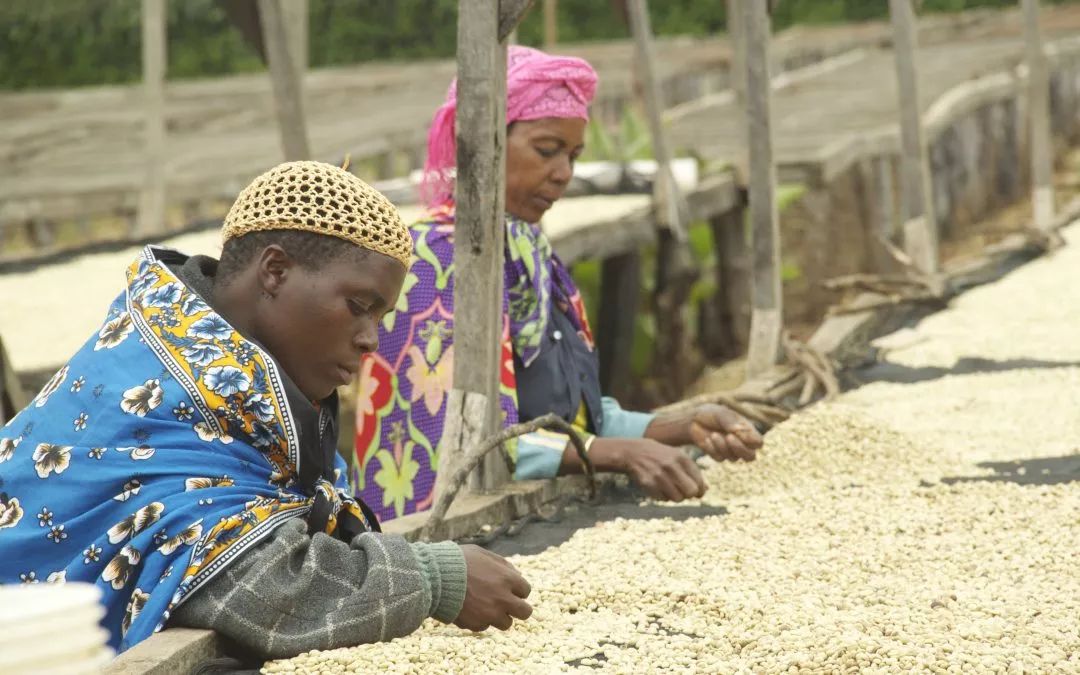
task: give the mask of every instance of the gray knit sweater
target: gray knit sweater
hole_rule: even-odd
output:
[[[169,625],[213,629],[265,659],[289,657],[313,649],[323,650],[393,639],[413,632],[429,616],[444,622],[454,621],[463,604],[466,582],[466,564],[460,547],[451,542],[433,544],[409,543],[399,536],[370,533],[358,535],[348,544],[321,533],[309,536],[302,518],[285,522],[263,542],[240,557],[175,609]]]

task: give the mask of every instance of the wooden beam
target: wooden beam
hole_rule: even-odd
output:
[[[646,0],[629,0],[628,9],[638,63],[641,73],[646,110],[654,157],[658,164],[657,174],[654,184],[654,195],[656,199],[657,219],[660,225],[671,230],[679,240],[685,239],[686,219],[686,207],[671,170],[671,156],[662,122],[664,104],[656,64],[651,27]]]
[[[749,302],[749,284],[750,280],[745,225],[745,208],[740,206],[709,219],[716,255],[715,279],[716,290],[712,298],[706,301],[711,304],[711,309],[707,311],[703,308],[702,314],[711,318],[710,324],[701,326],[699,339],[707,356],[712,359],[731,359],[740,356],[746,346],[749,318],[745,315]]]
[[[731,55],[729,62],[729,85],[735,96],[736,107],[740,113],[744,113],[745,105],[745,47],[743,37],[741,17],[741,7],[743,0],[726,0],[726,15],[728,39]]]
[[[777,208],[775,198],[776,170],[773,160],[770,101],[771,93],[769,54],[771,23],[765,2],[749,1],[741,3],[742,29],[745,43],[747,133],[749,154],[749,207],[751,228],[752,292],[752,309],[747,361],[747,379],[762,375],[778,363],[781,356],[781,335],[783,330],[780,239]]]
[[[544,0],[543,5],[544,27],[544,45],[545,49],[550,49],[554,48],[558,41],[558,0]]]
[[[499,0],[499,9],[498,42],[504,42],[509,41],[516,42],[516,30],[524,16],[536,0]]]
[[[729,62],[729,85],[734,95],[734,102],[735,114],[739,120],[745,119],[746,111],[746,50],[743,28],[743,23],[740,19],[742,15],[742,6],[745,0],[726,0],[727,22],[727,29],[731,55]],[[744,179],[748,173],[748,159],[745,144],[739,150],[733,160],[738,175]]]
[[[460,0],[458,32],[458,106],[456,116],[457,167],[454,263],[455,267],[454,294],[454,365],[452,397],[448,399],[447,418],[456,417],[462,432],[455,438],[444,433],[439,452],[439,474],[450,471],[464,452],[501,427],[499,379],[503,322],[502,291],[504,236],[506,45],[498,40],[499,7],[489,0]],[[496,453],[482,465],[471,486],[485,490],[492,490],[510,479],[506,465]],[[437,492],[446,486],[440,481]]]
[[[929,274],[938,272],[938,233],[931,200],[931,183],[922,123],[915,59],[917,47],[917,26],[911,0],[889,0],[893,35],[893,44],[898,85],[898,95],[901,132],[901,220],[904,233],[904,248],[920,271]]]
[[[1040,230],[1047,231],[1053,227],[1055,210],[1053,180],[1053,159],[1049,99],[1050,86],[1048,65],[1039,22],[1039,0],[1022,0],[1025,25],[1025,49],[1028,72],[1027,94],[1028,98],[1027,110],[1030,135],[1033,216],[1035,225]]]
[[[142,0],[142,43],[143,95],[145,139],[145,154],[144,177],[135,224],[135,236],[140,239],[165,230],[165,146],[164,89],[167,55],[165,0]]]
[[[641,293],[641,256],[638,250],[603,259],[601,275],[601,294],[597,338],[597,347],[601,388],[606,395],[623,398],[628,394],[632,384],[631,369],[631,357],[637,316]]]
[[[309,0],[285,0],[281,5],[291,58],[302,88],[304,76],[308,70],[309,58]]]
[[[281,0],[259,0],[259,15],[272,83],[276,112],[283,150],[286,161],[306,160],[311,158],[304,113],[303,88],[290,49],[290,42]]]

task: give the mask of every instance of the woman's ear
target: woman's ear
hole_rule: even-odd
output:
[[[271,297],[276,297],[287,280],[296,263],[279,244],[270,244],[263,249],[258,258],[258,278],[261,291]]]

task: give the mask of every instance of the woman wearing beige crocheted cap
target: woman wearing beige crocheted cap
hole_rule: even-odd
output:
[[[684,414],[659,416],[625,410],[612,398],[601,395],[598,361],[581,294],[539,225],[544,214],[564,194],[583,148],[588,110],[598,80],[595,71],[583,59],[550,55],[517,45],[508,53],[504,284],[504,327],[501,407],[506,425],[555,412],[585,434],[592,462],[598,470],[626,473],[651,497],[677,501],[702,495],[706,487],[698,467],[676,446],[694,444],[718,460],[753,459],[762,439],[750,423],[722,405],[704,405]],[[453,362],[453,257],[456,88],[452,83],[446,102],[436,113],[429,131],[424,196],[431,213],[410,228],[418,255],[408,275],[397,310],[380,325],[380,348],[362,364],[357,415],[357,471],[353,478],[361,496],[385,519],[427,509],[432,501],[437,463],[434,452],[442,432]],[[583,471],[579,458],[565,435],[539,431],[517,439],[516,479],[536,479]]]
[[[348,491],[337,446],[337,387],[352,380],[361,355],[377,348],[377,325],[398,301],[413,245],[394,207],[383,196],[346,171],[314,161],[283,164],[262,175],[241,193],[226,219],[221,261],[148,246],[127,270],[127,288],[114,300],[99,330],[25,409],[0,431],[0,583],[43,580],[89,582],[102,589],[112,647],[123,651],[166,626],[208,627],[237,642],[256,660],[389,639],[413,632],[428,616],[469,629],[504,628],[530,615],[529,585],[506,560],[481,549],[452,543],[410,544],[400,537],[380,534],[376,517]]]

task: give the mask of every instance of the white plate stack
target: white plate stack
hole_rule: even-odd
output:
[[[105,613],[100,601],[102,593],[95,585],[84,583],[40,584],[0,585],[0,673],[7,675],[81,675],[101,672],[114,656],[113,650],[107,646],[108,632],[99,624]]]

